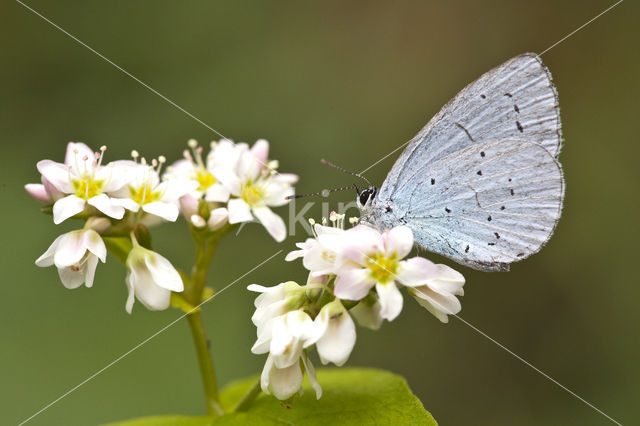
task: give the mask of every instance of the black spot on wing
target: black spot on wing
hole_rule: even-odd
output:
[[[431,185],[434,185],[435,183],[435,179],[433,178],[431,178]]]
[[[516,121],[516,125],[518,130],[522,133],[524,129],[523,128],[523,127],[519,121]]]
[[[514,104],[514,109],[516,113],[520,113],[519,107],[518,106]]]

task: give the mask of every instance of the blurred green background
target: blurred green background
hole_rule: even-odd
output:
[[[300,174],[299,193],[353,183],[352,179],[319,164],[323,156],[351,169],[362,170],[413,136],[456,92],[485,71],[524,51],[540,52],[609,6],[612,1],[535,1],[367,2],[147,1],[83,2],[30,0],[28,4],[226,136],[241,142],[267,138],[282,170]],[[2,290],[0,324],[0,424],[14,424],[23,420],[177,317],[178,311],[149,312],[137,303],[131,316],[125,312],[124,268],[113,258],[99,268],[94,288],[69,291],[61,286],[54,268],[37,268],[33,263],[59,233],[79,226],[71,220],[57,227],[22,190],[25,183],[39,181],[35,163],[44,157],[62,161],[67,141],[85,141],[94,148],[108,144],[107,160],[126,158],[133,147],[148,157],[163,154],[177,160],[190,137],[205,143],[217,136],[14,1],[0,5],[1,102]],[[639,318],[638,237],[640,139],[637,132],[640,65],[639,5],[629,0],[544,55],[559,91],[566,142],[561,156],[567,183],[565,210],[554,237],[541,253],[513,267],[510,273],[483,273],[459,267],[467,279],[461,316],[622,423],[632,424],[640,418]],[[348,365],[381,367],[403,375],[434,417],[443,425],[609,424],[608,420],[458,320],[443,325],[407,297],[402,315],[377,333],[362,329]],[[151,414],[202,414],[204,407],[199,374],[186,322],[180,322],[34,419],[32,425],[85,425]],[[283,254],[239,282],[206,306],[205,318],[221,383],[260,372],[265,358],[249,353],[256,334],[250,319],[254,295],[245,290],[249,283],[272,285],[290,279],[305,280],[301,262],[285,263]],[[210,277],[214,287],[221,288],[281,248],[290,251],[303,232],[279,245],[255,224],[236,237],[226,237],[216,256]],[[154,229],[154,247],[181,267],[189,268],[194,251],[183,221]],[[397,153],[366,173],[373,182],[382,183]],[[351,201],[352,192],[333,194],[332,202]],[[309,214],[318,219],[319,206]]]

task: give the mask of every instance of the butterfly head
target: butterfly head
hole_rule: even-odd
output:
[[[370,186],[360,192],[356,186],[357,198],[357,204],[360,210],[366,210],[370,208],[377,193],[377,188],[374,186]]]

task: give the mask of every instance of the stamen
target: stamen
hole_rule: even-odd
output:
[[[136,150],[132,150],[131,152],[131,156],[136,164],[139,156],[139,152]]]
[[[197,140],[193,139],[189,139],[187,143],[188,145],[191,149],[195,149],[198,145],[198,144]]]
[[[161,155],[161,156],[158,157],[158,164],[157,171],[158,175],[160,175],[163,164],[167,163],[166,162],[166,157],[165,157]]]
[[[100,148],[100,154],[97,154],[96,156],[97,164],[96,168],[100,167],[104,154],[107,149],[107,147],[106,145],[102,145]]]

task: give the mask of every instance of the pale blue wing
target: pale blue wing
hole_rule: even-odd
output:
[[[405,224],[413,230],[416,243],[431,251],[439,253],[467,266],[484,270],[507,270],[509,263],[523,259],[540,250],[552,234],[561,213],[564,193],[564,182],[561,167],[555,157],[539,144],[515,139],[503,139],[474,145],[429,164],[424,164],[404,176],[402,189],[398,190],[390,211],[377,199],[374,214],[376,223],[386,226]]]
[[[396,162],[380,189],[379,198],[383,201],[393,200],[395,192],[403,187],[408,175],[425,164],[430,164],[455,152],[480,143],[510,138],[536,143],[543,147],[555,158],[559,154],[562,136],[557,94],[552,82],[551,75],[538,56],[531,52],[513,58],[486,73],[458,93],[413,139]]]

